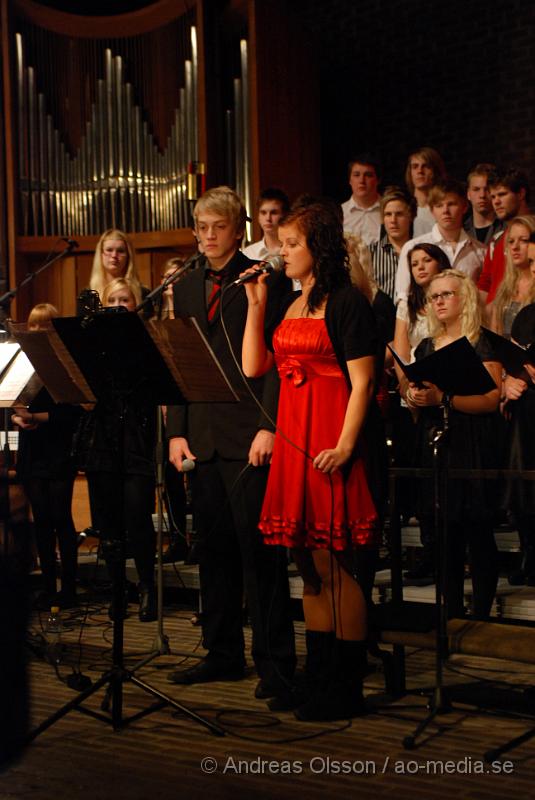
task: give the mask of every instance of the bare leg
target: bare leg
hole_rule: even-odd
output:
[[[359,585],[353,577],[341,564],[334,553],[324,550],[315,550],[312,555],[316,570],[321,580],[321,590],[317,598],[310,598],[306,604],[309,608],[305,610],[305,619],[308,627],[307,611],[310,610],[312,617],[326,621],[328,615],[330,619],[330,630],[334,630],[338,639],[356,641],[365,639],[367,635],[367,628],[366,621],[367,615],[365,598]],[[318,629],[315,625],[311,624],[311,629]]]

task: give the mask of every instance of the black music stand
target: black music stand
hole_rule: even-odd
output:
[[[442,426],[435,429],[430,443],[433,450],[433,483],[435,539],[435,567],[436,573],[435,596],[435,683],[428,706],[429,712],[412,733],[403,739],[404,748],[410,750],[415,748],[417,739],[437,715],[451,712],[452,705],[443,684],[444,664],[448,657],[448,637],[447,630],[448,612],[446,598],[448,522],[447,513],[449,406],[445,403],[442,408]],[[406,364],[389,345],[393,356],[410,382],[422,386],[426,383],[433,383],[448,395],[466,396],[485,393],[497,388],[495,383],[465,336],[412,364]]]
[[[201,401],[232,401],[237,399],[216,359],[193,319],[168,320],[163,330],[160,323],[145,323],[134,313],[99,313],[91,318],[54,318],[53,326],[63,346],[55,342],[57,359],[69,372],[74,361],[76,374],[80,374],[98,401],[115,403],[120,410],[118,441],[124,443],[124,418],[127,403],[134,401],[154,406]],[[214,734],[224,736],[224,730],[140,679],[124,666],[122,614],[117,614],[113,626],[112,667],[93,685],[53,714],[29,734],[30,742],[73,709],[111,724],[115,730],[120,730],[131,722],[169,705],[209,729]],[[159,701],[125,720],[123,714],[123,685],[129,681]],[[115,548],[116,561],[113,571],[113,598],[116,610],[122,607],[125,582],[125,534],[124,525]],[[84,707],[83,702],[105,685],[110,687],[112,704],[111,717]],[[118,476],[124,476],[124,447],[118,447]],[[181,346],[176,348],[177,339]]]

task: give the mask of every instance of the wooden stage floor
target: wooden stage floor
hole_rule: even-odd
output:
[[[221,725],[228,734],[218,738],[193,721],[166,707],[115,733],[109,725],[73,711],[41,735],[28,748],[21,760],[0,777],[0,800],[29,797],[36,800],[169,800],[180,798],[295,798],[299,792],[305,798],[448,798],[533,798],[535,738],[514,750],[494,766],[483,762],[483,753],[535,726],[535,718],[507,718],[486,712],[470,713],[467,706],[458,706],[429,727],[418,748],[407,752],[401,743],[426,713],[425,698],[413,694],[366,717],[339,723],[298,723],[291,713],[272,714],[253,695],[256,679],[252,670],[242,682],[180,687],[167,682],[167,675],[182,659],[181,653],[202,654],[199,629],[190,625],[191,610],[177,604],[166,607],[165,627],[172,653],[153,660],[135,674],[190,708]],[[110,664],[112,629],[104,607],[91,605],[82,631],[83,609],[67,617],[67,651],[58,672],[65,678],[80,658],[82,671],[95,681]],[[468,683],[471,696],[488,681],[504,680],[517,689],[535,684],[535,669],[510,662],[454,656],[445,673],[446,684]],[[38,724],[76,695],[58,679],[53,669],[32,651],[29,664],[33,723]],[[158,624],[140,624],[134,607],[125,624],[125,652],[128,667],[153,645]],[[434,674],[433,653],[416,651],[407,654],[407,682],[410,689],[432,685]],[[124,690],[124,715],[140,712],[152,700],[130,683]],[[375,704],[384,687],[380,669],[366,678],[366,692]],[[30,640],[34,649],[39,638],[40,619],[33,615]],[[301,661],[304,653],[303,624],[296,621],[296,634]],[[87,702],[89,708],[100,709],[102,690]],[[501,689],[491,686],[488,693],[497,698]]]

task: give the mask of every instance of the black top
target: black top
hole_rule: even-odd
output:
[[[379,288],[373,301],[372,306],[377,321],[378,335],[384,357],[384,344],[391,342],[394,338],[396,315],[396,308],[390,296]]]
[[[445,444],[448,466],[466,469],[498,469],[503,463],[504,421],[499,411],[483,414],[470,414],[451,409],[449,413],[449,432]],[[459,479],[449,478],[448,483],[448,518],[457,521],[476,520],[490,522],[496,509],[498,497],[495,481],[481,478]],[[435,406],[419,408],[416,429],[415,466],[433,467],[432,439],[434,430],[442,427],[442,408]],[[433,513],[433,479],[418,480],[420,513]],[[496,357],[483,331],[474,348],[481,361],[495,361]],[[415,353],[416,361],[434,352],[434,339],[426,338],[418,346]]]
[[[154,455],[156,432],[156,418],[157,410],[154,405],[144,405],[129,401],[122,412],[122,400],[109,399],[103,402],[99,402],[93,411],[84,413],[81,419],[75,442],[76,456],[78,468],[87,472],[104,472],[118,474],[153,476],[155,468]],[[121,429],[124,435],[121,441]],[[122,421],[124,413],[124,428]]]
[[[64,404],[55,404],[46,389],[42,388],[30,406],[30,412],[49,412],[49,422],[40,424],[35,430],[19,430],[19,443],[17,461],[17,477],[22,481],[32,478],[64,478],[75,474],[76,468],[73,452],[73,439],[81,412],[78,407]]]

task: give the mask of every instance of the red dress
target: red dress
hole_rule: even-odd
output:
[[[269,477],[259,525],[267,543],[287,546],[344,550],[351,544],[368,545],[375,541],[377,515],[368,487],[363,460],[358,448],[347,469],[335,471],[330,477],[313,467],[313,459],[321,450],[335,447],[341,431],[349,397],[347,381],[336,359],[324,319],[300,318],[283,320],[276,330],[273,339],[275,358],[281,381],[276,435]]]

